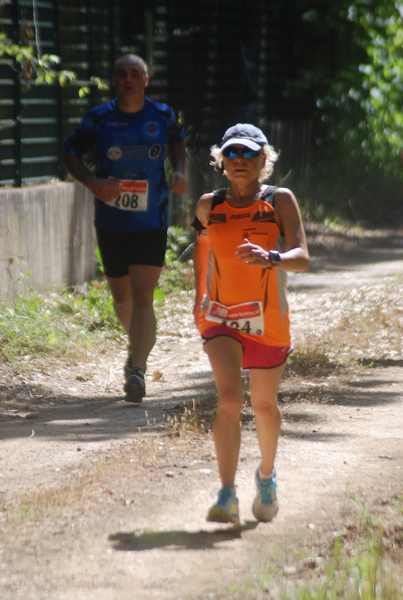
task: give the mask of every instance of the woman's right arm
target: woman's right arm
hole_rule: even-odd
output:
[[[195,302],[194,311],[196,312],[207,290],[207,280],[209,256],[210,246],[207,232],[207,228],[212,200],[212,194],[205,194],[200,198],[196,207],[196,215],[194,223],[197,231],[195,247],[193,257],[195,280]]]
[[[209,193],[210,194],[205,194],[201,196],[196,206],[196,210],[195,214],[197,218],[205,229],[207,227],[213,198],[213,194]]]

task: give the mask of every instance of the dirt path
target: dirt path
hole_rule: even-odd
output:
[[[243,415],[243,443],[238,481],[243,526],[240,531],[205,524],[205,513],[217,490],[217,475],[210,436],[200,433],[174,436],[197,423],[213,406],[214,391],[206,358],[188,316],[182,318],[179,337],[172,327],[172,313],[161,317],[161,336],[150,362],[147,399],[139,409],[124,404],[120,396],[122,351],[67,369],[60,365],[45,365],[28,379],[8,380],[9,374],[0,372],[0,599],[9,600],[206,599],[271,597],[261,582],[262,574],[276,570],[296,579],[307,564],[319,569],[321,548],[354,509],[354,498],[359,498],[371,508],[386,507],[403,488],[403,356],[391,347],[377,358],[370,343],[362,359],[371,359],[373,368],[329,371],[325,376],[311,377],[291,376],[285,380],[280,398],[284,419],[278,458],[280,513],[271,525],[259,525],[252,519],[253,475],[259,457],[252,416],[247,405]],[[399,236],[364,240],[357,249],[348,237],[329,249],[319,237],[312,242],[317,257],[312,272],[290,277],[290,298],[294,316],[294,334],[297,343],[318,334],[327,335],[344,296],[352,290],[370,292],[386,279],[392,285],[403,287],[403,244]],[[183,316],[190,313],[190,297],[182,295]],[[183,414],[179,407],[195,403],[197,410]]]

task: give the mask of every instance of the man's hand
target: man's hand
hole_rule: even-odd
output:
[[[118,179],[114,178],[103,179],[99,178],[94,178],[92,179],[88,179],[85,183],[86,187],[98,198],[106,203],[111,203],[118,198],[121,192],[120,187],[120,182]]]
[[[174,193],[180,195],[184,194],[187,190],[187,182],[186,178],[184,174],[180,172],[174,172],[171,182],[170,186],[170,190]]]

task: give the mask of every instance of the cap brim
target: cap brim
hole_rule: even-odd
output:
[[[243,138],[232,138],[228,140],[220,147],[221,151],[222,151],[226,148],[233,145],[239,145],[244,146],[252,150],[259,150],[263,147],[261,145],[251,140]]]

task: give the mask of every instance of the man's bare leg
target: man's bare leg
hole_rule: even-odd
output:
[[[132,295],[132,316],[129,334],[130,344],[132,356],[132,366],[145,370],[147,358],[155,343],[156,339],[156,322],[153,303],[154,290],[158,283],[159,278],[162,268],[158,267],[142,265],[135,265],[130,267],[129,273]]]
[[[129,274],[132,296],[132,316],[129,333],[131,360],[131,366],[128,370],[125,387],[128,401],[136,403],[141,401],[145,393],[144,373],[146,369],[147,359],[156,341],[156,321],[153,303],[154,290],[157,285],[161,271],[161,267],[141,265],[132,265],[129,270]]]
[[[118,277],[107,277],[108,284],[111,291],[115,312],[118,319],[129,336],[130,325],[132,316],[133,301],[132,300],[132,294],[129,275]]]

